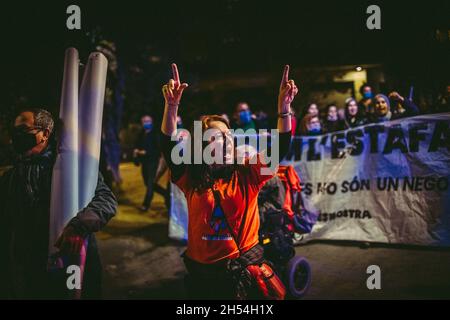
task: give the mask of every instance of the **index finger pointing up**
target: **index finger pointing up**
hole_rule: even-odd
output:
[[[179,83],[180,81],[178,69],[176,64],[174,63],[172,64],[173,78],[176,83]]]
[[[284,72],[283,70],[283,75],[281,84],[284,84],[288,82],[289,76],[289,67],[290,69],[289,65],[285,65]]]

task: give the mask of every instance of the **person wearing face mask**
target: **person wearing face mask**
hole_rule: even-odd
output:
[[[255,121],[250,109],[249,105],[245,102],[241,102],[236,105],[236,109],[235,111],[233,129],[243,129],[244,131],[250,129],[258,129],[257,126],[256,121]]]
[[[375,110],[371,118],[373,123],[378,123],[416,115],[418,114],[418,109],[416,105],[411,101],[402,97],[397,93],[394,95],[391,94],[394,100],[395,101],[401,103],[404,109],[403,113],[393,113],[391,110],[391,103],[389,99],[386,95],[382,94],[377,94],[375,97]]]
[[[47,272],[52,171],[56,158],[56,141],[54,131],[54,121],[50,113],[42,109],[29,109],[20,113],[15,120],[12,132],[13,147],[17,153],[17,158],[12,168],[3,174],[0,179],[0,298],[18,299],[67,298],[59,285],[52,280],[51,274]],[[79,254],[79,248],[86,237],[89,241],[84,276],[82,298],[101,298],[101,265],[93,232],[100,231],[115,214],[117,207],[117,202],[112,192],[106,185],[100,172],[93,200],[69,222],[55,244],[63,255]]]
[[[324,123],[324,132],[328,133],[330,132],[334,132],[347,129],[346,128],[346,126],[345,121],[341,120],[338,116],[338,112],[337,108],[335,104],[331,104],[327,106],[327,117]]]
[[[141,212],[146,212],[150,207],[153,197],[155,184],[155,180],[161,154],[158,131],[153,128],[153,118],[148,115],[141,116],[142,129],[138,137],[133,154],[135,164],[139,165],[140,163],[142,169],[141,171],[146,190],[142,206],[140,208]]]
[[[350,97],[345,100],[345,118],[346,126],[350,128],[352,128],[364,125],[368,122],[366,118],[363,114],[356,101],[353,97]]]
[[[367,84],[365,84],[360,87],[360,94],[362,95],[362,99],[359,101],[358,105],[360,109],[360,112],[365,116],[369,116],[374,113],[373,99],[374,95],[373,92],[372,87]]]
[[[300,132],[299,130],[300,135],[306,136],[310,136],[321,135],[323,132],[321,123],[319,117],[315,115],[310,114],[306,114],[301,121],[300,126]]]

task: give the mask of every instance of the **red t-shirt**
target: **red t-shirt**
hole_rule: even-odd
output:
[[[246,199],[245,192],[248,192],[248,206],[246,218],[240,240],[240,248],[244,252],[258,243],[259,217],[257,198],[260,190],[266,181],[272,178],[274,174],[262,175],[261,168],[267,166],[260,161],[259,155],[256,164],[252,164],[248,161],[232,174],[231,180],[227,181],[220,179],[214,184],[213,189],[219,191],[221,208],[215,205],[214,195],[211,189],[200,192],[194,191],[189,180],[189,176],[186,171],[175,183],[184,193],[187,201],[189,219],[188,228],[188,240],[187,253],[188,257],[198,262],[207,264],[228,258],[235,258],[239,256],[239,251],[231,235],[226,221],[230,224],[233,234],[237,237],[246,208]],[[222,217],[225,213],[227,220]]]

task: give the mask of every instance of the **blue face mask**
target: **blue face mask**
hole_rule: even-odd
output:
[[[250,111],[246,110],[245,111],[241,111],[239,114],[239,116],[241,124],[247,124],[251,122],[251,115]]]
[[[364,99],[371,99],[373,97],[372,92],[364,92],[363,95]]]
[[[151,123],[144,123],[143,126],[144,130],[151,130],[153,128],[153,124]]]
[[[321,132],[321,127],[319,123],[314,123],[316,124],[312,124],[310,128],[309,132],[315,134],[320,134]]]

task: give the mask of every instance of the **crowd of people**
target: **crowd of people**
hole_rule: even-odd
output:
[[[294,134],[301,135],[318,135],[343,130],[360,126],[371,123],[378,123],[416,115],[420,112],[418,108],[411,99],[401,96],[398,92],[394,91],[387,95],[380,93],[374,94],[370,86],[365,85],[360,89],[363,97],[359,102],[353,97],[348,97],[343,108],[339,108],[336,104],[329,104],[325,110],[325,114],[321,117],[317,104],[313,103],[309,104],[305,111],[303,116],[298,119],[299,123],[298,129]]]
[[[334,103],[327,105],[322,113],[317,103],[309,103],[298,116],[291,106],[292,115],[291,120],[291,136],[311,136],[329,133],[356,127],[371,123],[378,123],[413,116],[419,114],[419,110],[412,100],[404,97],[394,90],[387,95],[380,93],[375,94],[371,86],[364,84],[360,89],[362,99],[358,101],[353,97],[348,97],[345,101],[345,106],[340,106]],[[154,191],[158,192],[164,196],[167,208],[169,208],[170,202],[169,188],[163,189],[156,183],[168,168],[161,154],[161,147],[159,142],[157,129],[153,129],[153,118],[149,115],[144,115],[141,119],[142,130],[137,140],[133,153],[134,161],[137,165],[141,164],[143,180],[147,190],[140,210],[146,212],[150,207]],[[252,112],[249,104],[245,102],[237,102],[232,118],[226,113],[219,114],[230,124],[230,128],[248,130],[270,129],[273,120],[263,111]],[[178,114],[177,119],[177,128],[183,128],[183,121]]]
[[[386,95],[381,93],[375,94],[371,86],[367,85],[363,85],[360,89],[362,98],[359,102],[353,97],[348,97],[343,106],[333,103],[326,106],[322,112],[317,103],[313,102],[307,105],[298,116],[292,117],[292,135],[309,136],[324,134],[356,127],[371,123],[376,123],[393,120],[400,118],[413,116],[418,114],[419,110],[412,100],[401,96],[398,92],[394,91]],[[252,113],[248,104],[244,102],[237,103],[232,124],[232,128],[251,129],[267,129],[271,122],[266,113],[260,111],[253,114]]]
[[[213,296],[232,298],[247,298],[252,296],[245,284],[248,280],[239,273],[230,278],[225,262],[248,253],[249,262],[258,264],[262,259],[262,250],[258,244],[258,225],[256,200],[259,190],[270,177],[261,175],[260,169],[266,166],[258,152],[256,164],[247,164],[241,167],[221,164],[183,165],[175,164],[171,158],[171,150],[176,143],[170,139],[171,135],[183,126],[183,121],[178,112],[181,94],[188,85],[180,82],[177,67],[173,65],[173,78],[163,88],[165,103],[161,129],[156,125],[151,115],[146,114],[141,117],[141,131],[136,140],[133,156],[136,165],[141,165],[146,192],[140,210],[145,213],[150,208],[154,192],[159,192],[164,196],[168,209],[170,204],[170,179],[164,188],[156,184],[167,169],[171,171],[171,179],[184,193],[188,201],[189,217],[189,240],[184,259],[190,278],[190,295],[204,297],[207,292]],[[42,285],[46,283],[47,235],[51,175],[55,157],[55,144],[53,130],[54,120],[49,112],[39,109],[28,109],[20,113],[15,120],[13,134],[13,145],[20,158],[0,179],[1,200],[0,215],[9,219],[13,216],[20,217],[2,227],[2,247],[7,259],[0,274],[7,278],[13,269],[23,265],[24,272],[9,278],[7,291],[0,293],[3,296],[37,297]],[[347,98],[343,107],[333,104],[327,105],[322,116],[318,103],[310,103],[298,116],[291,104],[298,91],[294,81],[288,79],[289,69],[286,65],[280,87],[277,110],[277,128],[280,133],[280,159],[287,153],[292,136],[313,136],[360,126],[371,123],[378,123],[416,115],[420,112],[412,100],[394,91],[386,95],[379,93],[375,94],[369,84],[361,87],[362,100],[358,101],[352,97]],[[93,233],[103,228],[114,215],[117,208],[116,198],[100,173],[94,200],[69,222],[58,242],[60,247],[68,252],[85,237],[90,236],[90,267],[89,277],[96,282],[101,273]],[[264,111],[252,112],[249,103],[238,102],[231,118],[225,113],[200,117],[203,132],[211,128],[226,136],[230,135],[230,129],[269,129],[274,127],[273,122]],[[33,250],[27,234],[33,234],[30,228],[24,229],[23,242],[15,241],[14,234],[23,224],[35,229],[37,225],[26,221],[26,214],[34,210],[40,212],[45,219],[38,222],[42,238],[40,250],[35,250],[35,255],[27,255]],[[35,267],[42,272],[30,280],[32,284],[20,285],[26,282],[26,271]],[[91,290],[84,290],[84,296],[100,296],[100,287],[87,285]],[[230,221],[222,221],[219,230],[210,226],[217,226],[217,210],[221,211],[220,219],[226,219],[224,211],[234,218]],[[214,293],[207,290],[213,278],[220,282]],[[240,232],[241,224],[246,226],[244,234]],[[218,144],[215,139],[206,144]],[[20,263],[15,260],[20,253]]]

